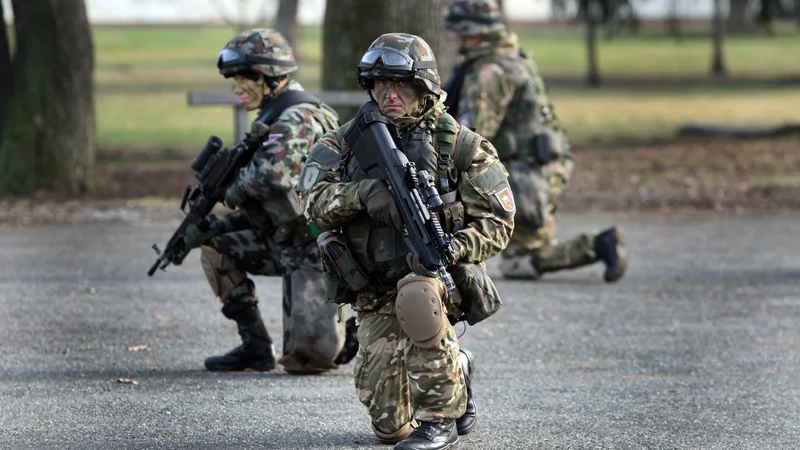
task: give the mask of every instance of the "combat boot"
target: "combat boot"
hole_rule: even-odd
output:
[[[276,360],[271,339],[265,327],[257,306],[238,303],[226,303],[223,307],[223,314],[237,323],[238,331],[243,343],[224,355],[208,357],[205,361],[205,367],[210,371],[239,371],[247,369],[259,371],[268,371],[276,368]]]
[[[603,261],[606,267],[604,274],[604,280],[607,282],[616,282],[624,276],[627,266],[627,257],[624,242],[624,237],[619,227],[614,227],[603,231],[595,237],[594,244],[594,249],[598,258]]]
[[[459,439],[456,425],[456,421],[451,419],[443,422],[420,422],[420,424],[408,437],[394,446],[394,450],[443,450],[448,449],[458,443]]]
[[[345,337],[345,341],[342,349],[334,362],[338,365],[348,364],[357,354],[359,347],[357,336],[357,332],[358,328],[355,317],[351,317],[346,322]]]
[[[474,373],[474,368],[475,358],[473,353],[469,350],[461,349],[459,355],[460,361],[464,374],[467,393],[467,406],[464,414],[459,418],[456,421],[458,435],[465,435],[471,432],[475,425],[477,418],[477,410],[471,386],[471,380]]]
[[[539,273],[533,265],[531,258],[528,254],[522,254],[524,255],[512,256],[501,255],[501,259],[499,267],[504,278],[509,279],[521,279],[534,280],[539,278]]]

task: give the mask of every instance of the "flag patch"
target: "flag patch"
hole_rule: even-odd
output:
[[[515,211],[515,205],[513,197],[509,187],[505,187],[505,188],[498,192],[494,194],[497,199],[504,210],[508,212],[512,212]]]

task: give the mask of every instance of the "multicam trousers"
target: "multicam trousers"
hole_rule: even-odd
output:
[[[368,408],[374,430],[386,434],[393,434],[407,427],[413,421],[437,421],[460,418],[466,409],[467,395],[464,377],[459,357],[459,347],[454,329],[449,324],[445,335],[438,345],[429,349],[422,349],[411,344],[394,313],[393,302],[378,311],[358,311],[359,326],[358,331],[359,351],[355,360],[354,375],[358,398]]]
[[[504,259],[529,254],[536,272],[541,273],[582,266],[598,261],[594,248],[595,233],[584,233],[559,244],[555,237],[556,225],[554,214],[557,208],[558,198],[568,183],[572,170],[572,161],[554,162],[546,166],[537,166],[521,161],[511,161],[505,164],[509,174],[509,181],[517,207],[514,230],[508,245],[502,254]]]

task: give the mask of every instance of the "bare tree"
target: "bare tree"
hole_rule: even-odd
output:
[[[0,93],[0,136],[3,136],[3,126],[5,122],[6,113],[11,94],[13,90],[11,85],[12,80],[10,44],[7,32],[7,28],[4,16],[4,8],[3,1],[0,0]]]
[[[587,53],[587,84],[590,86],[599,86],[601,82],[599,64],[597,40],[597,32],[598,24],[602,19],[602,6],[598,0],[584,0],[585,6],[586,39]]]
[[[727,27],[728,30],[735,33],[749,30],[752,26],[752,22],[750,14],[750,0],[729,0],[729,11]]]
[[[390,32],[404,32],[418,35],[424,38],[432,48],[437,60],[440,76],[446,77],[454,66],[457,56],[457,38],[445,30],[442,15],[444,8],[451,2],[447,0],[410,0],[386,2],[378,2],[374,0],[328,0],[324,21],[323,46],[323,90],[348,90],[357,89],[355,73],[359,59],[374,40],[382,34]]]
[[[717,76],[726,76],[726,69],[724,61],[724,45],[725,25],[722,7],[722,0],[714,0],[713,23],[713,44],[712,75]]]
[[[216,10],[218,15],[226,25],[234,29],[238,32],[255,26],[260,23],[267,23],[273,9],[269,8],[273,5],[274,0],[262,0],[258,5],[258,12],[253,12],[253,6],[250,0],[236,0],[234,6],[236,11],[233,15],[229,13],[224,6],[225,2],[222,0],[208,0]]]
[[[300,60],[300,36],[298,20],[299,0],[279,0],[277,14],[276,14],[273,28],[280,32],[288,41],[292,47],[296,59]]]
[[[12,63],[14,89],[8,105],[8,111],[0,144],[0,193],[28,194],[37,189],[53,189],[69,193],[81,192],[90,187],[94,160],[94,99],[93,78],[94,58],[92,37],[83,0],[11,0],[16,23],[14,27],[16,48]]]

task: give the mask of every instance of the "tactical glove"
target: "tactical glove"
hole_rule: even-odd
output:
[[[439,277],[438,276],[438,272],[428,269],[421,261],[418,255],[412,253],[408,253],[406,258],[406,262],[413,272],[419,275],[435,278]]]
[[[241,188],[234,182],[226,191],[225,198],[223,202],[229,209],[233,210],[240,205],[245,201],[245,194]]]
[[[373,179],[369,179],[359,182],[358,190],[361,202],[365,206],[370,217],[387,225],[393,226],[398,229],[402,229],[403,223],[400,214],[388,189],[382,181]]]
[[[208,227],[204,230],[197,224],[192,224],[187,227],[184,237],[184,243],[187,249],[193,249],[199,247],[209,240],[225,232],[225,228],[224,223],[220,220],[215,218],[211,220],[210,219]]]

